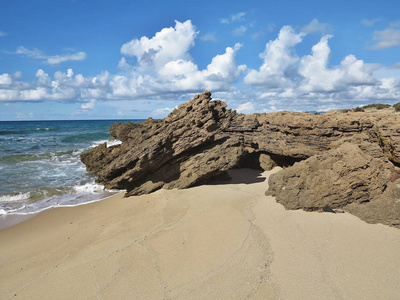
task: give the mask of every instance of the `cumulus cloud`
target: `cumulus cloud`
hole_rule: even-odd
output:
[[[0,75],[0,85],[11,85],[12,83],[12,78],[10,74],[5,73]]]
[[[29,49],[23,46],[19,46],[16,50],[15,53],[39,60],[42,60],[51,65],[57,65],[64,62],[71,61],[78,61],[85,60],[86,58],[86,52],[66,53],[66,54],[50,56],[43,54],[43,52],[38,49],[34,48],[35,49]]]
[[[240,13],[233,14],[228,17],[229,18],[224,18],[219,21],[223,24],[229,24],[233,22],[235,22],[242,21],[244,18],[246,14],[246,12],[238,12]]]
[[[357,60],[354,55],[348,55],[341,63],[340,67],[332,68],[328,68],[328,61],[330,54],[330,49],[328,43],[328,39],[332,37],[331,35],[326,35],[321,38],[320,42],[312,47],[313,54],[303,57],[299,66],[299,74],[304,77],[304,84],[300,87],[302,91],[311,92],[325,92],[339,90],[352,85],[367,85],[373,83],[372,72],[368,71],[362,60]]]
[[[393,23],[387,28],[383,30],[378,30],[373,32],[372,41],[372,45],[368,47],[369,49],[374,50],[384,49],[394,47],[400,45],[400,24],[398,23]]]
[[[228,91],[234,89],[233,85],[241,76],[246,69],[246,65],[237,65],[235,59],[236,54],[242,46],[239,42],[232,47],[226,47],[225,52],[215,55],[205,69],[200,69],[190,54],[190,50],[194,46],[198,32],[189,19],[183,23],[176,21],[174,27],[165,28],[158,32],[152,37],[142,37],[138,39],[134,39],[122,45],[121,50],[122,57],[118,64],[121,73],[112,75],[106,71],[94,77],[86,77],[81,74],[75,74],[71,68],[64,72],[58,71],[51,75],[40,68],[36,73],[37,81],[28,84],[17,81],[10,80],[9,75],[2,75],[1,82],[11,85],[0,90],[0,100],[6,101],[17,100],[23,101],[27,100],[38,101],[43,100],[66,101],[88,101],[85,99],[156,99],[160,96],[174,98],[185,93],[191,94],[207,89],[216,91]],[[52,63],[60,62],[71,57],[52,56],[51,58],[42,54],[38,49],[29,49],[20,46],[16,51],[20,54],[39,59],[45,59]],[[136,62],[130,65],[128,61]]]
[[[186,100],[194,94],[207,89],[214,93],[214,98],[225,100],[240,112],[253,113],[256,107],[258,111],[272,111],[284,109],[297,110],[319,110],[362,105],[373,101],[398,102],[400,97],[400,80],[397,63],[389,68],[375,64],[368,64],[352,55],[346,55],[338,65],[331,65],[329,60],[331,53],[329,43],[335,40],[332,35],[324,35],[312,48],[310,54],[299,57],[296,48],[307,33],[323,30],[318,20],[313,21],[299,32],[289,26],[282,27],[275,39],[266,42],[265,49],[259,56],[261,60],[259,68],[248,69],[246,65],[239,65],[236,61],[236,55],[244,45],[238,44],[228,47],[213,57],[206,67],[200,67],[190,53],[200,33],[189,20],[183,23],[176,21],[174,26],[162,29],[153,36],[134,39],[121,46],[121,60],[115,62],[119,68],[119,74],[110,74],[107,70],[89,78],[68,69],[49,74],[44,67],[37,70],[35,82],[23,82],[21,72],[0,74],[0,101],[80,101],[77,113],[88,112],[101,100],[120,100],[128,104],[130,100],[136,100],[141,103],[152,100]],[[50,58],[37,49],[18,47],[19,54],[48,62]],[[156,117],[164,117],[171,109],[171,105],[163,103],[160,110],[154,105],[145,112]],[[64,62],[59,56],[51,56],[55,62]],[[229,22],[241,19],[230,17]],[[391,28],[396,28],[394,23]],[[107,103],[118,103],[113,101]]]
[[[289,26],[285,26],[281,30],[277,39],[267,43],[265,51],[259,55],[264,60],[259,70],[250,70],[244,79],[244,83],[262,92],[253,97],[265,105],[265,110],[271,111],[271,107],[279,109],[292,109],[323,110],[334,107],[341,107],[345,104],[352,105],[362,102],[375,101],[379,99],[396,99],[399,92],[398,80],[392,81],[385,79],[379,80],[373,77],[373,72],[382,67],[375,64],[365,64],[363,60],[359,60],[353,55],[347,55],[338,66],[330,66],[329,59],[331,52],[328,40],[334,37],[330,35],[324,35],[317,44],[313,45],[311,55],[306,55],[300,58],[296,56],[295,46],[301,42],[305,33],[297,33]]]
[[[138,66],[141,71],[159,71],[166,63],[180,59],[188,60],[192,59],[189,53],[189,49],[193,47],[195,38],[198,33],[190,20],[182,23],[175,20],[176,24],[174,28],[171,27],[162,29],[161,31],[156,33],[154,37],[150,38],[145,36],[138,39],[134,39],[124,44],[121,48],[121,53],[127,56],[134,56],[137,58]]]
[[[312,47],[312,55],[308,55],[302,58],[299,67],[299,74],[303,76],[305,80],[305,84],[301,88],[305,91],[309,92],[314,91],[331,91],[335,89],[335,85],[341,77],[340,70],[338,69],[327,69],[328,60],[330,53],[330,49],[328,45],[328,39],[333,36],[327,35],[321,38],[320,42]]]
[[[109,72],[104,72],[94,77],[85,77],[81,74],[74,75],[73,70],[69,68],[66,73],[58,71],[54,73],[53,78],[42,69],[39,69],[36,73],[37,82],[27,83],[16,80],[15,74],[11,84],[5,89],[0,89],[0,100],[7,101],[11,101],[15,100],[20,101],[40,101],[44,100],[65,101],[76,101],[81,99],[94,98],[106,98],[109,85]]]
[[[284,86],[289,83],[286,72],[297,63],[298,57],[294,51],[294,47],[301,42],[304,35],[304,33],[296,33],[291,26],[284,26],[280,31],[277,39],[274,40],[267,43],[264,52],[259,55],[263,59],[263,63],[258,71],[251,69],[244,79],[245,84],[257,86],[261,88],[274,88]]]
[[[242,66],[237,66],[235,62],[235,55],[242,45],[237,44],[233,47],[227,47],[224,54],[216,55],[206,69],[200,70],[189,53],[190,49],[195,45],[195,39],[198,33],[189,19],[183,23],[176,21],[175,27],[165,28],[155,34],[152,38],[144,37],[132,40],[121,47],[121,53],[126,56],[132,56],[136,58],[137,64],[126,74],[115,76],[110,82],[115,97],[129,97],[134,98],[138,96],[144,97],[156,93],[172,93],[197,91],[208,89],[216,91],[230,88],[230,84],[236,80],[246,68]],[[128,69],[125,58],[120,61],[119,66]]]

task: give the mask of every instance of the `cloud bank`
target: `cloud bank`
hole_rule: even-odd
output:
[[[315,19],[298,31],[290,26],[283,26],[275,39],[266,42],[264,51],[259,54],[260,65],[256,70],[236,62],[236,55],[244,45],[238,43],[226,47],[224,52],[215,55],[204,69],[200,68],[190,53],[200,33],[190,20],[183,22],[176,21],[174,27],[164,28],[151,37],[146,36],[128,41],[120,47],[121,59],[117,63],[120,71],[116,74],[105,71],[93,77],[86,77],[82,74],[75,74],[71,68],[64,72],[58,71],[51,75],[41,68],[36,73],[36,82],[22,82],[20,72],[12,74],[0,74],[0,101],[82,101],[81,110],[88,111],[93,109],[97,100],[105,101],[146,99],[153,100],[189,97],[193,94],[207,89],[213,91],[215,96],[232,102],[232,106],[243,112],[268,111],[283,109],[300,110],[325,110],[335,108],[347,107],[374,102],[398,102],[400,98],[400,81],[398,77],[375,78],[374,74],[380,66],[376,64],[368,64],[351,54],[343,58],[339,65],[331,65],[329,61],[331,53],[329,42],[335,38],[331,35],[325,33],[310,50],[310,54],[299,57],[295,48],[302,43],[307,34],[327,31],[330,27]],[[51,56],[44,55],[40,50],[18,47],[16,53],[54,65],[73,60],[82,60],[86,58],[86,53],[80,52]],[[375,49],[390,47],[400,43],[397,37],[398,26],[394,23],[390,28],[374,33]],[[230,23],[240,21],[246,13],[239,13],[225,19],[222,23]],[[170,108],[159,109],[156,114],[169,112]],[[213,40],[213,35],[202,40]]]

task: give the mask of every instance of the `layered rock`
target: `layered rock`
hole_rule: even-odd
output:
[[[113,137],[122,141],[122,144],[108,148],[103,144],[83,154],[80,159],[86,164],[88,170],[96,172],[100,183],[104,184],[108,188],[127,189],[127,195],[135,195],[149,193],[162,187],[169,188],[185,188],[208,179],[237,165],[244,150],[242,143],[238,137],[226,135],[222,132],[228,125],[235,113],[231,110],[226,110],[226,104],[221,101],[211,101],[211,92],[204,92],[188,102],[179,106],[165,119],[160,121],[149,119],[141,123],[134,124],[130,123],[111,125],[110,132]]]
[[[270,169],[278,165],[286,168],[270,178],[270,193],[288,209],[320,210],[326,203],[334,208],[343,208],[370,222],[380,222],[395,226],[400,223],[396,180],[400,177],[400,173],[394,165],[400,164],[400,124],[398,114],[385,112],[365,113],[343,113],[335,111],[323,114],[281,112],[277,113],[244,115],[226,108],[226,103],[211,99],[211,93],[207,91],[175,109],[167,118],[160,120],[149,119],[140,123],[116,123],[110,127],[110,133],[115,138],[121,140],[122,144],[108,148],[103,144],[83,154],[81,158],[89,170],[97,173],[98,181],[108,188],[127,189],[127,196],[153,192],[160,188],[185,188],[201,183],[234,167],[248,167]]]

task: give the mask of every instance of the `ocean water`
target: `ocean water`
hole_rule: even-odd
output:
[[[114,120],[92,120],[88,121],[0,121],[0,215],[9,214],[29,214],[42,211],[51,207],[64,206],[72,206],[105,198],[121,191],[105,190],[103,186],[95,182],[95,175],[86,171],[85,165],[80,160],[80,154],[95,146],[105,142],[110,146],[121,142],[112,139],[108,131],[109,126],[118,121]],[[131,122],[138,122],[142,120],[129,120]],[[127,120],[117,120],[122,123]]]

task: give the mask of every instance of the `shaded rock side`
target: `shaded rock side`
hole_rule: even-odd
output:
[[[336,209],[341,208],[358,216],[369,223],[381,223],[399,227],[400,221],[399,191],[396,183],[392,182],[393,174],[398,172],[377,144],[365,143],[360,146],[346,142],[336,149],[332,149],[321,155],[316,155],[272,175],[269,180],[269,189],[266,193],[275,197],[278,202],[284,205],[286,209],[302,209],[308,211],[321,210],[326,206]]]

